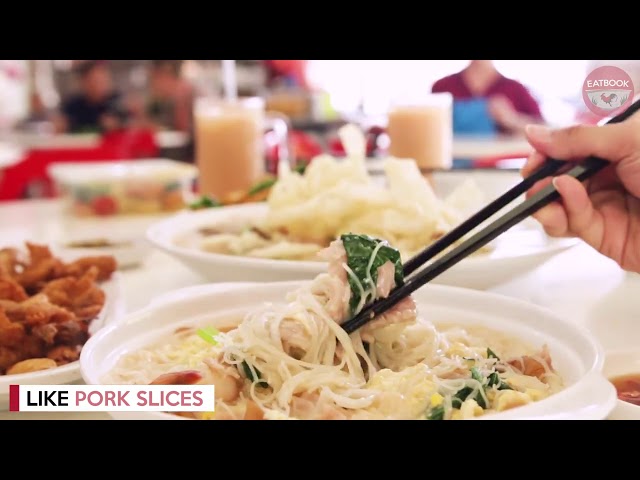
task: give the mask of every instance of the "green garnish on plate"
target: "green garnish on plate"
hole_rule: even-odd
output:
[[[209,343],[216,346],[218,342],[215,338],[220,332],[213,327],[207,327],[200,329],[196,332],[200,338]]]

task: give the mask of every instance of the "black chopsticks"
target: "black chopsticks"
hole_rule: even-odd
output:
[[[388,297],[374,302],[365,307],[361,312],[341,325],[347,333],[352,333],[378,315],[386,311],[427,283],[468,256],[484,246],[515,225],[548,204],[559,199],[560,195],[552,184],[550,184],[493,222],[483,229],[406,280],[405,284],[393,290]],[[596,157],[589,157],[578,164],[551,159],[524,180],[405,263],[404,268],[405,276],[413,273],[422,265],[463,237],[476,227],[531,188],[536,182],[567,168],[567,174],[581,181],[586,180],[605,168],[609,163]],[[618,123],[627,119],[640,109],[639,100],[607,123]]]

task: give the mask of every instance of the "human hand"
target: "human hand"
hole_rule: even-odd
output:
[[[552,203],[537,212],[534,216],[551,236],[577,236],[597,250],[615,261],[626,270],[640,272],[640,115],[636,115],[623,123],[600,126],[575,126],[554,131],[540,125],[529,125],[526,130],[527,138],[536,151],[529,158],[522,171],[523,176],[528,176],[544,162],[547,157],[565,160],[577,160],[592,155],[611,161],[610,165],[588,182],[583,183],[572,177],[561,175],[552,180],[561,197],[561,201]],[[550,178],[537,183],[527,195],[531,195],[550,183]]]

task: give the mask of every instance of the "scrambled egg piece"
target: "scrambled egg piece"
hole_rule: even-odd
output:
[[[506,410],[531,403],[532,399],[525,393],[512,390],[502,390],[504,391],[499,391],[496,395],[494,403],[494,407],[496,411],[502,411]]]
[[[427,365],[419,364],[398,373],[388,369],[379,370],[368,382],[367,389],[376,390],[381,392],[378,408],[391,411],[382,411],[383,414],[395,416],[401,411],[401,417],[416,418],[422,415],[430,403],[442,401],[442,397],[435,392],[437,386],[430,380],[430,376]],[[392,396],[402,404],[400,405],[393,401],[387,402],[383,400],[385,395]]]
[[[529,396],[529,398],[533,401],[538,401],[548,397],[548,392],[537,389],[526,389],[524,393]]]
[[[514,375],[509,377],[506,381],[511,387],[517,390],[524,391],[528,389],[534,389],[538,390],[545,391],[549,388],[547,384],[544,383],[537,378],[532,376],[520,375]]]
[[[459,411],[464,419],[472,418],[483,415],[483,410],[474,399],[467,399],[462,405]]]
[[[430,400],[431,407],[436,407],[442,404],[444,400],[443,396],[437,393],[433,393]]]

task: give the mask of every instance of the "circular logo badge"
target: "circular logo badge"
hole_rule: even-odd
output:
[[[622,109],[632,102],[635,91],[631,77],[623,70],[614,66],[602,66],[592,71],[585,79],[582,90],[583,94],[583,99],[589,110],[599,116],[605,117],[613,115],[619,110]]]

